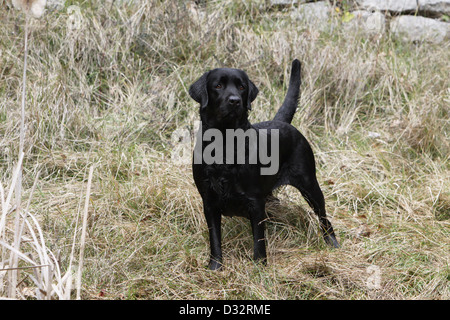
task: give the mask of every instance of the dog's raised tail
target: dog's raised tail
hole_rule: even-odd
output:
[[[273,120],[291,123],[292,120],[298,106],[298,101],[300,93],[301,75],[301,64],[299,60],[295,59],[292,63],[291,73],[289,85],[287,93],[284,101],[281,107],[276,114]]]

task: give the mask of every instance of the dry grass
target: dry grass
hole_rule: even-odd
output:
[[[73,273],[82,265],[81,299],[449,299],[450,174],[449,163],[450,45],[404,44],[388,37],[370,38],[345,32],[338,23],[331,29],[320,32],[307,28],[284,11],[268,10],[262,1],[236,2],[226,0],[197,5],[193,2],[138,1],[104,6],[92,1],[67,1],[65,9],[48,13],[40,20],[30,21],[23,173],[22,204],[32,196],[28,212],[35,218],[22,239],[31,239],[30,230],[42,229],[41,249],[55,256],[50,260],[60,270],[66,290]],[[284,97],[290,62],[295,57],[303,62],[304,70],[300,108],[293,122],[311,142],[316,155],[319,179],[327,200],[327,209],[343,248],[330,251],[318,236],[317,221],[300,195],[288,186],[278,191],[280,202],[267,208],[275,216],[268,222],[268,267],[257,266],[250,260],[252,243],[249,222],[236,218],[223,219],[225,271],[213,273],[205,269],[208,256],[208,235],[200,198],[192,181],[190,165],[177,165],[170,160],[172,132],[178,128],[192,129],[198,108],[186,93],[189,85],[207,69],[223,65],[245,69],[260,90],[251,114],[252,121],[271,119]],[[23,16],[0,3],[0,180],[7,196],[19,155],[24,26]],[[6,270],[11,252],[5,244],[14,242],[14,210],[2,203],[0,270],[0,296],[7,297],[11,270]],[[31,269],[23,268],[17,275],[17,298],[42,298]],[[86,225],[83,261],[79,261],[81,222],[90,168],[94,165]],[[43,284],[57,286],[58,277]],[[27,261],[21,260],[18,267],[28,267]]]

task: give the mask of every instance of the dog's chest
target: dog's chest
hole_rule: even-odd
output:
[[[210,189],[214,190],[220,197],[226,199],[235,197],[241,195],[245,195],[245,187],[242,183],[241,179],[242,173],[242,169],[238,166],[232,165],[218,164],[213,165],[209,165],[204,168],[205,177],[206,177],[205,181],[208,185]]]

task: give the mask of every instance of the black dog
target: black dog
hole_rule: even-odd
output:
[[[203,135],[210,129],[223,134],[224,145],[234,145],[235,136],[231,138],[225,133],[231,129],[241,129],[245,132],[265,133],[266,142],[276,133],[278,137],[277,149],[270,144],[267,148],[268,152],[277,151],[279,167],[275,173],[263,175],[261,170],[268,166],[260,160],[251,163],[251,150],[255,150],[264,135],[258,135],[257,143],[245,142],[245,163],[234,163],[235,154],[230,154],[243,146],[236,146],[232,149],[215,150],[213,157],[216,161],[212,163],[201,158],[202,154],[214,141],[197,140],[194,152],[193,174],[196,185],[203,201],[204,211],[209,230],[211,255],[209,268],[214,270],[222,267],[221,233],[221,216],[243,216],[250,219],[253,233],[254,247],[254,259],[266,261],[266,252],[264,224],[266,198],[279,186],[288,184],[297,188],[318,216],[320,224],[326,243],[334,247],[339,247],[331,224],[326,217],[324,198],[316,178],[314,156],[309,144],[303,135],[290,124],[298,104],[301,66],[299,60],[294,60],[292,64],[291,77],[287,94],[283,103],[273,120],[251,125],[248,120],[248,112],[251,108],[251,103],[257,96],[258,90],[243,70],[235,69],[221,68],[208,71],[189,88],[189,95],[200,104],[201,130],[198,131]]]

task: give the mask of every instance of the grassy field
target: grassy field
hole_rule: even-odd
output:
[[[29,27],[22,193],[22,209],[27,215],[17,216],[12,200],[8,208],[4,200],[13,186],[14,170],[19,160],[22,78],[24,63],[24,15],[0,2],[0,176],[4,227],[0,224],[0,296],[29,299],[62,297],[44,288],[58,287],[73,299],[77,287],[82,299],[450,299],[450,76],[450,42],[438,45],[403,43],[389,37],[371,37],[344,29],[338,13],[328,28],[320,31],[292,18],[288,10],[271,10],[261,1],[177,1],[106,2],[68,0],[61,11],[48,11],[40,20],[30,20]],[[296,57],[304,64],[300,106],[292,123],[309,139],[316,156],[318,177],[326,199],[326,207],[342,247],[337,250],[328,249],[319,234],[317,219],[299,193],[287,186],[276,192],[280,202],[267,208],[275,216],[267,223],[268,267],[259,266],[252,261],[252,239],[249,221],[238,218],[223,218],[224,271],[213,272],[206,269],[209,253],[208,234],[200,197],[193,183],[190,165],[173,163],[171,153],[178,143],[171,138],[176,128],[193,131],[194,121],[198,120],[198,106],[187,94],[188,86],[207,70],[221,65],[244,69],[260,90],[250,115],[252,122],[272,119],[285,96],[291,62]],[[94,166],[90,192],[86,192],[90,167]],[[53,268],[38,266],[48,256]],[[20,257],[13,271],[10,265],[13,256]],[[25,228],[17,245],[19,225]],[[80,269],[81,283],[74,281]],[[87,208],[86,224],[82,219]]]

